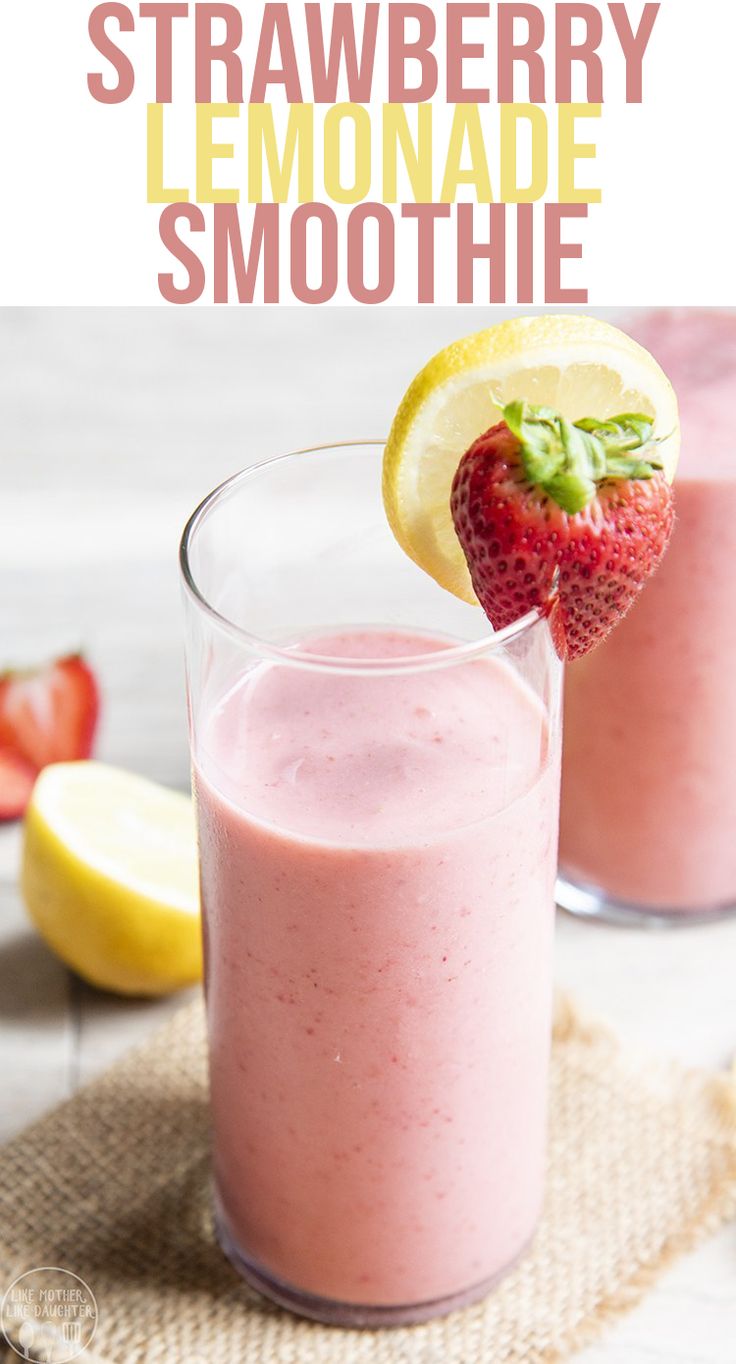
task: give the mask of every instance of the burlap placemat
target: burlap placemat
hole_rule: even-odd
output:
[[[534,1247],[486,1302],[426,1325],[378,1332],[333,1329],[301,1321],[264,1303],[244,1287],[214,1244],[207,1186],[207,1127],[203,1025],[200,1004],[188,1006],[143,1046],[6,1147],[0,1155],[0,1282],[3,1287],[29,1267],[59,1264],[86,1279],[96,1296],[100,1313],[94,1359],[109,1364],[451,1364],[548,1364],[565,1358],[638,1300],[659,1270],[736,1212],[736,1086],[730,1077],[641,1064],[622,1053],[606,1028],[582,1021],[568,1001],[558,1004],[553,1053],[547,1208]]]

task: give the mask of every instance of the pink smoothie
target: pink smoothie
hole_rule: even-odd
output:
[[[680,403],[683,445],[676,483],[677,525],[664,563],[631,612],[601,648],[567,670],[560,858],[563,872],[618,899],[653,909],[706,911],[736,903],[736,613],[733,566],[736,562],[736,449],[731,418],[736,388],[736,316],[717,313],[659,313],[641,319],[629,329],[656,356],[674,384]]]
[[[224,698],[204,728],[195,776],[200,828],[216,1184],[226,1233],[252,1267],[301,1292],[344,1303],[390,1306],[433,1302],[486,1282],[510,1264],[532,1237],[542,1197],[549,1032],[558,767],[541,703],[507,664],[487,659],[410,675],[360,676],[259,664]],[[444,646],[416,635],[384,631],[346,634],[309,642],[311,651],[352,658],[410,655]]]

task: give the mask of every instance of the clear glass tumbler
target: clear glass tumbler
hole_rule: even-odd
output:
[[[357,444],[290,455],[246,470],[215,490],[192,515],[182,541],[193,774],[199,827],[217,1228],[223,1249],[251,1285],[298,1313],[333,1323],[376,1326],[423,1320],[480,1297],[519,1256],[533,1236],[543,1192],[559,775],[561,669],[544,619],[533,613],[495,636],[482,613],[443,592],[400,552],[385,522],[380,493],[381,445]]]

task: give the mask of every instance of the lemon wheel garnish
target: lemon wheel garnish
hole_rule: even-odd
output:
[[[572,421],[587,417],[605,419],[627,411],[652,417],[658,457],[669,480],[673,480],[679,452],[678,406],[671,384],[651,354],[613,325],[588,316],[548,315],[511,319],[459,340],[438,353],[413,380],[396,414],[384,453],[383,494],[386,513],[395,537],[405,552],[443,587],[466,601],[477,603],[464,556],[453,526],[449,507],[451,484],[460,459],[475,439],[501,418],[503,407],[516,398],[555,409]]]
[[[202,973],[195,826],[191,799],[142,778],[96,761],[53,764],[39,774],[26,815],[22,864],[22,889],[29,915],[50,947],[75,971],[94,985],[125,994],[159,995],[198,980]]]

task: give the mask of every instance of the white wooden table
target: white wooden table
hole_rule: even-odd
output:
[[[488,312],[454,309],[360,311],[281,309],[249,311],[0,310],[0,666],[84,645],[102,678],[106,702],[98,755],[183,789],[188,781],[176,553],[180,527],[197,500],[220,479],[255,459],[291,448],[386,432],[394,405],[418,363],[447,340],[488,323]],[[95,992],[68,975],[26,924],[16,885],[19,830],[0,828],[0,1138],[9,1136],[111,1062],[182,1001],[128,1002]],[[736,924],[651,934],[586,925],[560,918],[556,977],[633,1044],[698,1065],[725,1066],[736,1052]],[[579,1358],[581,1364],[736,1364],[736,1227],[730,1227],[672,1268],[638,1308]]]

